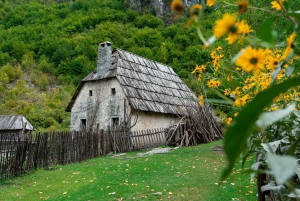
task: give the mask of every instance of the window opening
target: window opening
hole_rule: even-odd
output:
[[[119,117],[112,117],[111,122],[112,126],[115,127],[113,126],[118,126],[119,124]]]
[[[115,88],[111,88],[111,95],[115,95],[116,93],[116,92]]]
[[[91,90],[89,90],[89,96],[93,96],[93,91]]]
[[[85,130],[87,125],[86,119],[81,119],[81,130]]]

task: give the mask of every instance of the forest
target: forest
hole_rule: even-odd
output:
[[[154,11],[145,7],[141,12],[127,6],[127,0],[77,0],[71,1],[35,0],[0,1],[0,115],[20,114],[24,115],[38,131],[46,131],[69,130],[70,114],[64,111],[67,105],[80,81],[90,72],[96,68],[98,44],[104,41],[110,41],[113,46],[171,66],[174,70],[198,96],[203,90],[203,86],[192,73],[196,65],[200,65],[211,61],[211,50],[221,45],[226,55],[230,55],[240,47],[238,44],[229,46],[224,42],[219,42],[208,48],[204,48],[193,25],[187,26],[191,16],[188,7],[182,15],[172,13],[166,14],[167,23],[162,19],[156,17]],[[205,10],[207,16],[199,25],[207,38],[212,34],[212,29],[216,20],[221,17],[224,10],[236,9],[229,7],[222,7],[217,5]],[[242,16],[251,24],[253,29],[261,24],[261,17],[253,19],[246,14]],[[253,3],[260,7],[269,6],[268,1],[254,1]],[[215,105],[216,110],[220,110],[225,114],[229,108]],[[207,90],[206,95],[211,98],[219,97],[212,91]],[[286,38],[287,33],[282,33],[277,36],[281,40]],[[275,27],[279,29],[283,25],[279,19]]]

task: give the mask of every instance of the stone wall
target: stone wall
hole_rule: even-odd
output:
[[[111,124],[112,118],[119,118],[119,121],[122,121],[124,117],[124,102],[125,96],[123,92],[121,87],[116,78],[112,79],[101,80],[90,82],[86,82],[79,93],[72,108],[71,113],[71,131],[76,131],[81,130],[82,121],[86,120],[86,125],[89,129],[89,127],[96,128],[97,126],[104,129],[107,125]],[[128,101],[126,101],[126,109],[128,112],[129,108]],[[114,88],[114,94],[112,94],[112,88]]]

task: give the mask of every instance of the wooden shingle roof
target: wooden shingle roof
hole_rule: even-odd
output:
[[[198,100],[194,93],[190,90],[173,70],[171,67],[142,57],[120,49],[114,49],[112,56],[112,65],[109,71],[104,75],[100,77],[97,76],[96,71],[93,71],[82,80],[67,108],[66,111],[70,111],[77,96],[84,83],[84,82],[93,81],[116,77],[122,88],[132,108],[138,110],[172,114],[187,115],[189,110],[193,108],[198,104]]]
[[[0,115],[0,130],[22,130],[26,123],[26,130],[34,130],[34,127],[28,122],[24,116],[20,115]]]

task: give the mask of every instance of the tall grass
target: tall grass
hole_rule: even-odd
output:
[[[240,200],[257,200],[255,183],[250,183],[250,176],[242,174],[240,169],[236,169],[231,177],[225,181],[220,181],[220,176],[226,164],[226,159],[224,155],[211,150],[211,147],[221,145],[222,141],[191,147],[186,147],[178,149],[173,149],[167,153],[140,156],[142,152],[134,152],[121,155],[105,156],[79,163],[66,166],[56,166],[51,170],[45,170],[41,169],[27,175],[2,183],[0,187],[0,200],[209,200],[213,201]]]

